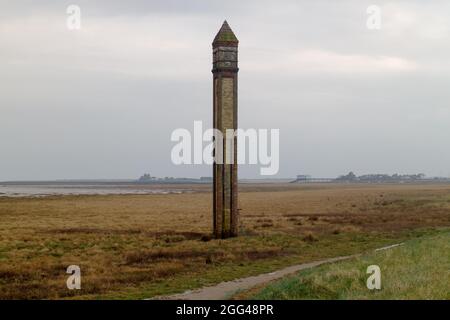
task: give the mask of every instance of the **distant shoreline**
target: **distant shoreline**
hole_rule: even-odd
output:
[[[212,181],[204,181],[196,179],[174,179],[172,180],[161,180],[149,182],[142,182],[135,180],[73,180],[21,181],[0,181],[0,186],[146,186],[169,185],[178,185],[182,184],[187,185],[191,184],[212,185]],[[344,185],[353,184],[357,185],[376,184],[394,184],[446,184],[450,183],[450,179],[429,179],[405,181],[342,181],[329,179],[305,181],[297,181],[294,179],[240,179],[238,183],[249,184],[275,184],[279,183],[304,184],[340,184]]]
[[[0,181],[0,185],[9,186],[24,186],[47,185],[61,186],[66,185],[78,185],[89,186],[93,185],[106,186],[128,186],[151,185],[178,184],[212,184],[212,180],[205,180],[186,178],[176,178],[172,179],[164,179],[144,182],[137,180],[128,179],[108,180],[46,180],[38,181],[40,180],[22,181]],[[239,182],[244,183],[288,183],[294,181],[294,178],[281,178],[279,179],[240,179]]]

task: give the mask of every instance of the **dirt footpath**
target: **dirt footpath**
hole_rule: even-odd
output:
[[[217,300],[226,299],[238,291],[242,290],[246,290],[251,288],[283,277],[297,272],[303,270],[316,267],[322,264],[335,262],[348,259],[358,255],[353,256],[346,256],[327,259],[315,262],[308,263],[291,266],[271,273],[262,274],[255,276],[248,277],[220,283],[214,286],[204,287],[200,289],[184,292],[184,293],[167,296],[157,297],[153,299],[168,300]]]
[[[251,289],[253,287],[267,283],[271,281],[276,280],[299,271],[319,266],[320,265],[349,259],[360,256],[360,254],[337,257],[314,262],[295,265],[270,273],[267,273],[220,283],[216,285],[202,288],[195,290],[190,290],[180,294],[156,297],[153,299],[166,300],[221,300],[230,298],[234,294],[239,291]],[[376,249],[375,251],[386,250],[402,245],[402,243]]]

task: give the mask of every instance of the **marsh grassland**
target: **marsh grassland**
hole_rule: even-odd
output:
[[[66,196],[38,198],[0,198],[0,299],[12,298],[17,299],[136,299],[174,293],[241,277],[272,271],[289,265],[360,252],[405,240],[433,235],[450,225],[450,185],[342,185],[324,184],[310,185],[282,184],[243,184],[240,188],[240,237],[224,240],[211,239],[212,212],[211,193],[208,186],[191,186],[195,193],[157,195]],[[66,286],[66,268],[73,264],[81,266],[82,290],[68,290]]]

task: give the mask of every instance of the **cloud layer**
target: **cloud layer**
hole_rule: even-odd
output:
[[[368,1],[347,0],[336,3],[329,1],[229,1],[77,1],[82,11],[82,29],[70,32],[66,26],[66,7],[73,2],[0,1],[0,151],[0,180],[79,178],[131,178],[148,171],[157,176],[193,176],[210,175],[210,167],[177,167],[170,163],[170,133],[178,127],[191,128],[194,120],[202,120],[209,126],[212,118],[211,41],[225,17],[240,40],[239,122],[242,128],[279,128],[281,143],[281,176],[287,177],[302,173],[325,177],[338,175],[354,169],[359,174],[374,172],[424,172],[430,175],[450,175],[450,152],[446,145],[450,132],[449,54],[450,6],[446,1],[379,1],[382,14],[382,29],[377,31],[368,30],[366,25]],[[258,167],[242,166],[241,177],[258,177]]]

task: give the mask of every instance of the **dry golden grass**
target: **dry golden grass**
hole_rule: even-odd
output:
[[[347,185],[243,184],[240,192],[241,237],[227,240],[210,240],[212,220],[210,188],[203,186],[188,186],[196,193],[159,195],[72,196],[39,198],[0,198],[0,298],[116,298],[137,298],[172,292],[269,270],[289,264],[322,258],[353,253],[406,237],[406,231],[420,228],[450,225],[450,185]],[[66,289],[66,267],[72,264],[80,265],[82,272],[82,291]]]

